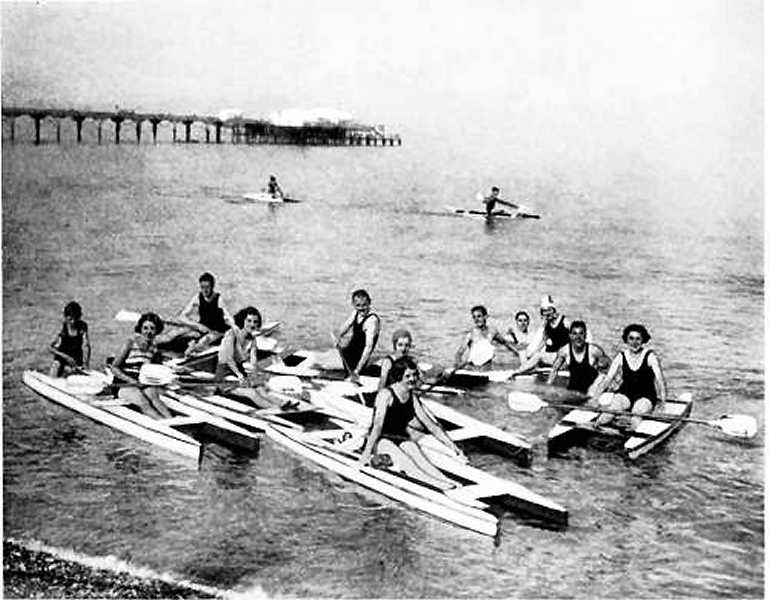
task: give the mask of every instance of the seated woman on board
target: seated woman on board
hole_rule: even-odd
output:
[[[121,382],[129,384],[119,387],[118,398],[137,405],[144,414],[156,418],[168,418],[172,416],[169,410],[159,397],[158,387],[141,385],[139,381],[139,369],[146,363],[155,363],[160,362],[160,355],[154,339],[163,331],[164,325],[160,317],[155,313],[149,312],[141,315],[134,328],[135,334],[125,342],[116,356],[110,367],[117,383]]]
[[[659,405],[664,403],[666,398],[666,386],[660,363],[655,353],[645,346],[651,337],[647,329],[642,324],[630,324],[623,329],[622,338],[626,345],[626,349],[618,353],[612,362],[606,376],[593,392],[592,405],[616,411],[631,411],[635,416],[630,419],[630,428],[634,429],[642,420],[641,415],[649,414]],[[623,381],[615,393],[603,392],[619,373]],[[600,425],[609,423],[615,416],[609,414],[602,414],[596,422]]]
[[[218,382],[231,374],[236,376],[241,386],[246,386],[249,380],[247,372],[251,371],[251,379],[255,378],[258,356],[256,338],[262,324],[262,318],[260,312],[254,306],[247,306],[236,313],[233,317],[234,325],[224,335],[219,348],[218,361],[215,378]],[[250,369],[244,369],[243,364],[246,360],[250,365]]]
[[[417,442],[424,435],[431,434],[444,444],[459,458],[466,461],[465,456],[434,418],[430,415],[414,392],[419,382],[419,372],[416,364],[408,355],[394,361],[389,374],[393,383],[379,391],[376,398],[372,424],[367,436],[364,448],[358,463],[360,467],[366,464],[377,454],[377,462],[385,461],[387,465],[392,464],[392,468],[443,490],[456,487],[456,483],[443,475],[428,459]]]

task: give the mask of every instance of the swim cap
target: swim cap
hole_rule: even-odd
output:
[[[551,295],[546,295],[542,297],[540,304],[540,310],[544,310],[552,308],[555,309],[556,307],[553,300]]]

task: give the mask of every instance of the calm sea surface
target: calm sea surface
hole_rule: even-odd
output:
[[[705,165],[643,161],[547,161],[503,147],[440,144],[406,135],[402,148],[310,148],[191,145],[6,145],[2,149],[4,534],[97,556],[111,556],[220,588],[277,596],[400,597],[760,597],[763,593],[763,422],[763,184],[759,157],[709,153]],[[558,399],[559,390],[523,383],[500,385],[447,402],[535,442],[534,466],[526,471],[495,457],[478,457],[478,464],[555,499],[570,509],[570,527],[564,532],[546,531],[506,518],[500,544],[414,512],[327,473],[265,441],[259,458],[243,459],[213,445],[198,470],[195,465],[50,404],[20,384],[23,369],[48,367],[47,346],[58,329],[64,303],[77,298],[90,326],[96,366],[119,347],[132,328],[112,319],[120,308],[175,313],[196,289],[199,273],[212,270],[231,307],[258,305],[267,319],[284,321],[279,337],[297,347],[320,349],[350,310],[349,293],[367,287],[384,322],[380,351],[396,327],[412,329],[419,355],[436,363],[449,362],[475,303],[487,304],[494,322],[505,325],[520,307],[534,311],[540,295],[551,293],[566,316],[586,319],[594,339],[613,355],[620,347],[620,332],[627,323],[640,320],[649,327],[671,391],[695,394],[694,416],[709,418],[732,412],[757,416],[760,434],[750,442],[737,442],[710,428],[689,424],[661,450],[632,464],[594,448],[577,449],[566,458],[547,459],[542,442],[557,413],[514,414],[505,406],[506,393],[515,386]],[[469,206],[477,191],[495,183],[542,215],[542,219],[492,224],[440,214],[446,205]],[[273,207],[226,202],[261,187],[272,172],[302,204]]]

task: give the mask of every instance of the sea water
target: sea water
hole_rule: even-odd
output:
[[[3,144],[3,416],[4,534],[92,556],[106,556],[220,588],[278,596],[639,597],[756,597],[763,591],[763,215],[760,152],[746,155],[712,152],[689,162],[622,156],[516,152],[516,144],[407,135],[403,147],[351,148],[160,144]],[[510,389],[525,389],[557,401],[564,391],[528,382],[500,384],[445,401],[452,406],[531,440],[535,448],[533,467],[523,470],[498,457],[474,457],[475,464],[526,486],[568,507],[571,522],[564,532],[541,529],[507,517],[498,544],[363,490],[266,441],[258,458],[245,458],[209,445],[200,467],[47,402],[20,383],[23,369],[48,369],[47,347],[59,329],[63,304],[74,299],[83,305],[97,367],[132,333],[132,326],[112,318],[121,309],[175,314],[195,291],[201,272],[212,271],[230,309],[256,305],[267,320],[284,321],[279,337],[294,348],[328,349],[330,333],[351,313],[350,292],[366,287],[383,322],[379,350],[388,351],[390,334],[401,326],[412,330],[419,359],[449,366],[463,333],[471,326],[470,306],[486,304],[492,323],[505,327],[519,308],[529,310],[536,325],[538,297],[551,293],[563,315],[586,320],[593,339],[612,356],[621,348],[621,330],[630,322],[643,322],[650,330],[671,394],[694,393],[696,418],[741,412],[759,418],[759,437],[739,442],[705,426],[687,425],[665,446],[634,462],[589,446],[548,460],[543,441],[559,413],[516,414],[504,402]],[[500,184],[503,197],[523,202],[542,219],[490,222],[447,215],[445,206],[477,207],[476,192]],[[300,204],[273,206],[230,202],[262,188],[271,173]],[[499,365],[513,364],[512,356],[501,349]]]

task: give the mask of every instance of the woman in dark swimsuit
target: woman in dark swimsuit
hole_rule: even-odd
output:
[[[443,475],[427,458],[417,442],[423,436],[431,434],[453,451],[459,460],[468,461],[464,455],[432,416],[428,412],[413,392],[420,380],[416,363],[407,355],[394,361],[390,373],[394,384],[380,390],[376,398],[372,425],[359,461],[359,465],[366,465],[375,453],[379,456],[388,455],[392,462],[392,468],[441,489],[449,489],[456,487],[456,483]]]
[[[651,413],[658,406],[666,401],[666,387],[660,363],[655,353],[644,345],[650,340],[650,334],[642,324],[629,324],[623,331],[622,338],[627,347],[614,358],[604,379],[596,388],[593,395],[593,403],[597,402],[600,407],[616,411],[629,411],[638,416],[630,419],[630,426],[633,430],[642,419],[640,415]],[[621,376],[621,384],[615,393],[602,393],[619,373]],[[598,424],[608,423],[614,416],[604,413],[598,420]]]

